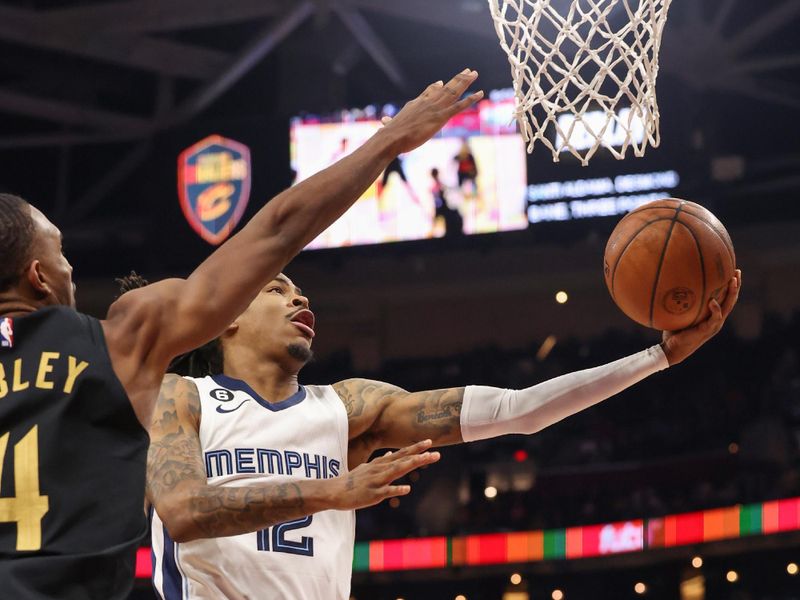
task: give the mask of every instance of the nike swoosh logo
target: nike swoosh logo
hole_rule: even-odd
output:
[[[239,405],[232,409],[226,410],[221,406],[217,406],[216,409],[217,412],[223,414],[229,413],[233,412],[237,410],[247,402],[251,399],[244,399]]]

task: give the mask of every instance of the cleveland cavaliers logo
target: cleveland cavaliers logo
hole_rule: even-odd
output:
[[[178,185],[181,208],[187,220],[198,235],[211,244],[218,245],[228,237],[241,218],[249,200],[251,178],[250,155],[249,149],[244,145],[217,135],[212,135],[192,146],[180,154],[178,162]]]

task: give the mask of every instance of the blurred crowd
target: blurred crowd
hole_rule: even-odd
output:
[[[442,462],[412,477],[413,495],[358,513],[357,537],[364,539],[552,528],[646,517],[800,495],[800,312],[790,318],[766,317],[759,338],[747,340],[728,327],[686,362],[654,376],[618,396],[532,436],[512,436],[444,449]],[[590,341],[558,340],[546,356],[539,341],[513,351],[488,347],[445,359],[417,359],[387,363],[376,373],[354,373],[346,353],[310,365],[302,380],[308,383],[327,383],[350,376],[366,376],[416,390],[479,384],[520,389],[561,374],[606,363],[659,341],[644,330],[634,335],[615,332]]]

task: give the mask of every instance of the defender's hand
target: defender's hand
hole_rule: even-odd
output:
[[[721,306],[714,298],[708,302],[711,313],[707,319],[693,327],[675,332],[663,332],[661,345],[671,366],[682,361],[693,353],[718,332],[733,309],[738,299],[741,286],[741,272],[738,268],[729,284],[726,296]]]
[[[408,102],[399,113],[389,120],[384,118],[385,130],[397,136],[396,153],[401,154],[414,149],[430,139],[445,125],[448,120],[483,97],[483,91],[478,91],[463,99],[459,99],[478,76],[477,71],[466,69],[445,84],[441,81],[432,84],[417,98]]]
[[[392,482],[421,467],[437,462],[440,458],[439,452],[426,452],[432,445],[431,440],[425,440],[395,452],[391,452],[370,462],[362,464],[346,474],[335,479],[336,485],[334,493],[333,505],[339,510],[350,510],[372,506],[388,498],[409,494],[411,489],[410,485],[393,485]]]

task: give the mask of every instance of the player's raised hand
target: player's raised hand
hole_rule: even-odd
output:
[[[370,462],[362,464],[345,475],[336,478],[334,505],[338,510],[351,510],[371,506],[389,498],[408,494],[411,490],[410,485],[394,485],[393,482],[418,468],[437,462],[440,458],[439,452],[426,452],[432,445],[431,440],[424,440],[395,452],[391,452]]]
[[[390,120],[384,120],[385,130],[397,136],[397,154],[407,152],[419,146],[435,135],[446,123],[449,119],[473,104],[484,96],[482,91],[475,92],[462,99],[463,94],[478,77],[477,71],[466,69],[446,83],[439,81],[428,86],[421,95],[407,103],[400,112]]]
[[[738,300],[742,279],[741,272],[738,268],[729,284],[726,295],[721,305],[714,298],[708,302],[711,313],[706,320],[692,327],[676,332],[663,332],[662,346],[670,365],[677,364],[692,354],[720,330]]]

